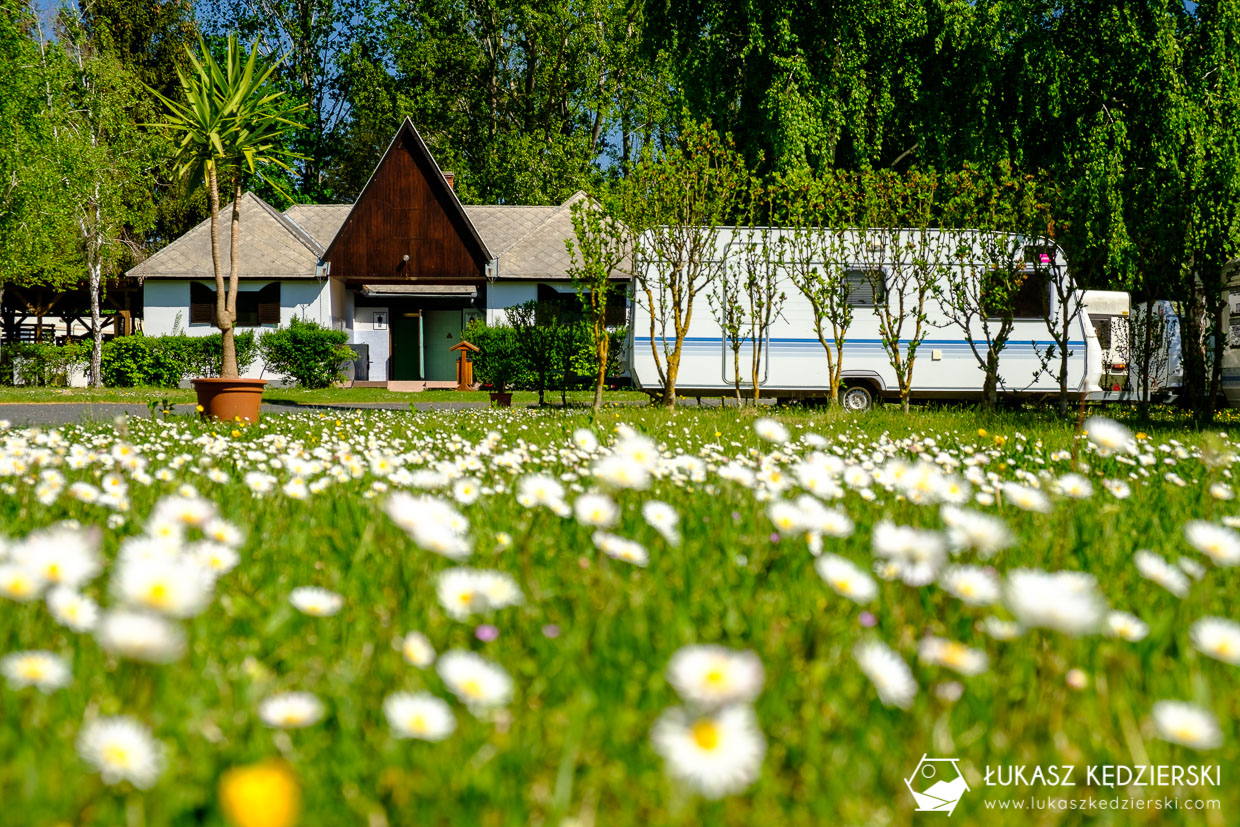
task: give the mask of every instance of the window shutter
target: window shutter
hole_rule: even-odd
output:
[[[281,319],[280,311],[281,307],[280,294],[280,286],[278,282],[263,288],[258,294],[257,319],[259,326],[279,326]]]
[[[201,284],[191,283],[190,288],[189,324],[210,324],[214,323],[215,299],[215,292]]]

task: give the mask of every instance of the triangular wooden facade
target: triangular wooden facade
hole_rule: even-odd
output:
[[[491,255],[413,124],[406,118],[323,257],[333,277],[361,281],[471,281],[484,278]]]

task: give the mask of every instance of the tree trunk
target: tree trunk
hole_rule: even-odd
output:
[[[92,333],[92,346],[90,368],[90,385],[96,388],[103,387],[101,359],[102,337],[102,323],[100,307],[101,275],[101,266],[96,253],[89,265],[90,314]]]
[[[992,411],[997,407],[998,356],[991,347],[987,352],[982,405],[983,410]]]
[[[227,328],[221,326],[222,340],[222,361],[221,378],[239,378],[239,373],[236,355],[235,336],[236,305],[239,282],[239,243],[240,239],[239,202],[242,192],[240,180],[236,179],[233,188],[233,201],[230,225],[230,273],[224,315],[227,320]],[[217,309],[219,305],[219,296],[217,296]]]
[[[681,354],[682,338],[678,335],[675,350],[667,357],[666,372],[666,379],[661,404],[665,408],[674,409],[676,401],[676,383]]]
[[[598,360],[598,367],[594,392],[593,409],[597,413],[601,408],[609,354],[610,342],[605,327],[601,336],[596,336],[596,344]]]

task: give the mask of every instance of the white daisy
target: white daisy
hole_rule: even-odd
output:
[[[97,641],[105,650],[126,658],[159,663],[168,663],[176,660],[183,654],[185,647],[185,638],[183,630],[173,622],[155,614],[125,609],[113,609],[103,615],[95,631]]]
[[[943,589],[966,604],[973,606],[987,606],[998,602],[1000,595],[1000,586],[998,577],[994,572],[977,566],[951,566],[943,571],[938,581]]]
[[[100,719],[87,723],[79,734],[77,748],[82,758],[98,770],[106,784],[113,785],[126,781],[139,789],[148,789],[153,786],[159,775],[162,765],[162,747],[140,723],[129,717],[112,717]]]
[[[1222,744],[1222,733],[1213,714],[1201,708],[1184,702],[1164,700],[1153,704],[1152,713],[1155,727],[1158,737],[1166,741],[1201,750],[1215,749]]]
[[[1208,656],[1233,665],[1240,665],[1240,623],[1219,617],[1204,617],[1193,623],[1189,631],[1190,638],[1195,648]]]
[[[667,673],[668,680],[684,700],[699,706],[716,707],[752,701],[760,693],[764,680],[764,670],[761,662],[755,652],[734,650],[720,645],[703,644],[686,646],[677,651],[669,662]]]
[[[868,603],[877,597],[878,589],[877,584],[871,576],[851,561],[835,554],[824,554],[815,561],[815,569],[823,581],[837,593],[859,604]]]
[[[426,668],[433,663],[436,655],[435,651],[427,637],[420,632],[410,631],[401,639],[401,651],[406,661],[419,668]]]
[[[608,528],[614,525],[619,517],[619,510],[614,501],[605,494],[595,493],[589,493],[579,497],[574,501],[573,510],[577,520],[584,525],[597,528]]]
[[[1148,625],[1131,613],[1116,611],[1111,611],[1106,617],[1106,630],[1109,635],[1131,642],[1136,642],[1142,640],[1148,635],[1149,629]]]
[[[395,737],[437,741],[445,739],[455,730],[456,722],[449,705],[442,700],[426,692],[411,693],[399,692],[387,696],[383,704],[383,710]]]
[[[343,607],[343,598],[339,594],[323,588],[306,586],[293,589],[289,597],[290,603],[299,611],[305,614],[317,617],[325,617],[335,615]]]
[[[98,604],[90,598],[62,586],[51,590],[47,596],[47,605],[54,620],[59,624],[80,633],[92,631],[98,622],[100,612]]]
[[[988,669],[988,658],[985,652],[969,647],[957,642],[929,635],[921,641],[918,648],[918,657],[922,662],[950,668],[964,675],[976,675]]]
[[[651,737],[654,748],[664,759],[670,775],[707,798],[717,798],[742,791],[758,777],[765,752],[765,741],[750,707],[739,705],[724,708],[710,714],[694,714],[682,708],[668,709],[653,726]]]
[[[1144,577],[1160,585],[1178,597],[1182,598],[1187,595],[1191,584],[1182,570],[1170,564],[1159,555],[1147,550],[1139,550],[1134,553],[1133,560],[1140,574]]]
[[[5,677],[10,687],[16,689],[34,686],[44,693],[49,693],[67,685],[71,679],[70,665],[61,657],[49,651],[22,651],[11,653],[0,660],[0,671]]]
[[[1097,590],[1096,578],[1084,572],[1072,571],[1049,572],[1027,569],[1016,569],[1008,573],[1004,591],[1006,606],[1024,627],[1042,627],[1072,635],[1088,634],[1098,630],[1105,618],[1107,605]]]
[[[471,707],[484,708],[504,705],[511,699],[513,688],[512,680],[502,668],[474,653],[462,650],[451,650],[441,655],[435,667],[445,684],[458,698]]]
[[[308,692],[286,692],[266,698],[259,705],[258,711],[261,719],[269,727],[286,729],[307,727],[316,723],[322,718],[324,711],[323,703],[314,695]]]
[[[868,677],[875,687],[883,704],[907,709],[911,705],[918,690],[918,686],[909,668],[902,658],[885,644],[879,641],[869,641],[859,644],[854,650],[854,656],[862,672]]]
[[[1240,536],[1233,530],[1203,520],[1194,520],[1185,525],[1184,532],[1189,544],[1210,558],[1216,565],[1227,567],[1240,564]]]

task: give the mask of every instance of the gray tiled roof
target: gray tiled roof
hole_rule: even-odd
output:
[[[550,208],[543,220],[514,242],[499,255],[498,278],[562,279],[569,278],[567,270],[572,263],[565,242],[574,238],[574,229],[571,216],[572,204],[587,198],[580,190],[558,207]]]
[[[318,263],[323,247],[311,235],[253,193],[245,192],[240,199],[240,276],[254,278],[312,278],[316,276]],[[207,219],[130,270],[128,276],[146,278],[212,278],[213,270],[210,242],[210,219]],[[226,276],[229,269],[229,240],[231,209],[230,204],[221,208],[219,235],[222,268]]]
[[[241,276],[269,278],[315,277],[317,262],[350,213],[352,204],[298,204],[281,213],[250,192],[242,196]],[[570,260],[564,242],[573,237],[571,205],[587,197],[579,191],[559,206],[517,206],[465,205],[464,209],[490,251],[499,259],[498,274],[499,279],[566,279]],[[209,222],[204,222],[129,271],[130,276],[149,278],[210,278],[212,271],[209,242]],[[229,206],[221,209],[221,249],[226,273]]]
[[[284,215],[304,230],[325,250],[339,230],[352,208],[352,204],[296,204],[285,211]]]

